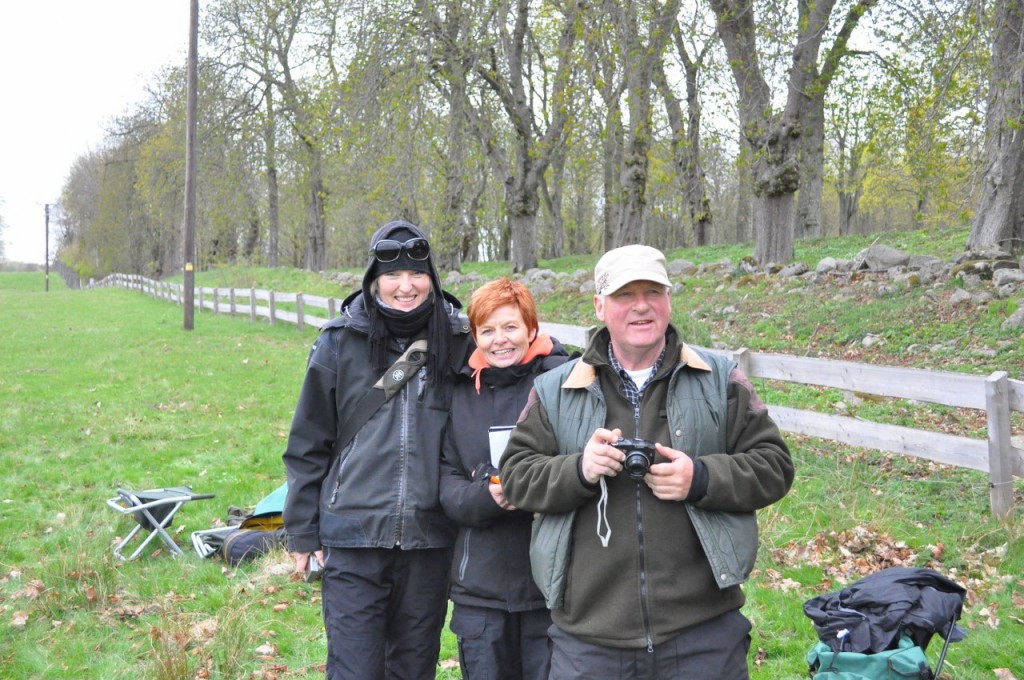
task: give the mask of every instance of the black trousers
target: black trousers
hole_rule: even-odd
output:
[[[328,645],[327,680],[431,680],[435,678],[440,646],[440,637],[447,611],[448,579],[453,549],[402,550],[398,549],[348,549],[326,548],[323,568],[322,603]]]
[[[591,644],[570,635],[553,625],[548,629],[553,645],[550,680],[749,680],[747,657],[750,645],[750,622],[737,610],[733,610],[701,624],[685,629],[677,636],[654,647],[652,652],[642,649],[621,649]]]
[[[458,638],[460,666],[463,680],[544,680],[548,679],[550,660],[550,642],[548,636],[551,619],[548,609],[518,612],[464,605],[455,603],[449,628]]]

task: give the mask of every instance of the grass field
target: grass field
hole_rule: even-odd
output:
[[[139,488],[188,484],[217,498],[188,504],[173,523],[178,542],[189,552],[189,533],[225,520],[228,506],[250,506],[283,481],[281,453],[313,332],[199,313],[193,332],[182,331],[182,309],[123,289],[72,291],[55,284],[44,294],[42,274],[0,274],[0,460],[5,468],[0,487],[0,678],[290,678],[322,676],[325,647],[316,588],[291,578],[287,556],[281,552],[234,570],[190,552],[176,560],[163,551],[126,564],[114,560],[109,547],[133,525],[104,505],[117,486]],[[963,622],[969,637],[950,647],[943,676],[952,679],[995,678],[998,668],[1024,678],[1024,554],[1020,518],[1005,524],[989,518],[987,477],[980,473],[797,438],[791,444],[799,473],[792,494],[761,514],[762,548],[744,611],[753,622],[752,674],[760,680],[807,677],[804,655],[816,638],[801,605],[811,596],[836,589],[865,570],[901,564],[929,566],[954,576],[971,589]],[[453,637],[446,632],[438,678],[459,678]],[[1009,350],[983,359],[1022,377],[1011,338]],[[976,330],[998,344],[1007,340],[995,330]]]

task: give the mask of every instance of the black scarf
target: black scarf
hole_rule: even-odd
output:
[[[427,299],[416,308],[407,312],[394,309],[385,305],[378,297],[375,301],[382,318],[383,323],[391,335],[401,338],[410,338],[418,334],[427,324],[431,315],[434,311],[433,293]]]
[[[443,298],[433,291],[429,298],[418,307],[407,312],[402,312],[386,306],[376,297],[365,306],[370,320],[370,361],[377,371],[382,372],[387,368],[388,339],[393,338],[413,339],[424,336],[428,342],[428,375],[442,381],[448,362],[449,340],[451,332]]]

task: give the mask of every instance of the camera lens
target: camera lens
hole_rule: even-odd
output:
[[[630,477],[637,480],[642,479],[647,474],[650,465],[650,461],[648,457],[644,452],[635,450],[627,453],[624,463],[624,468],[628,473]]]

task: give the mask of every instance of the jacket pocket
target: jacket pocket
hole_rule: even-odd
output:
[[[449,626],[452,633],[462,638],[476,638],[482,635],[486,627],[486,618],[481,613],[474,611],[470,608],[456,606],[453,610]]]

